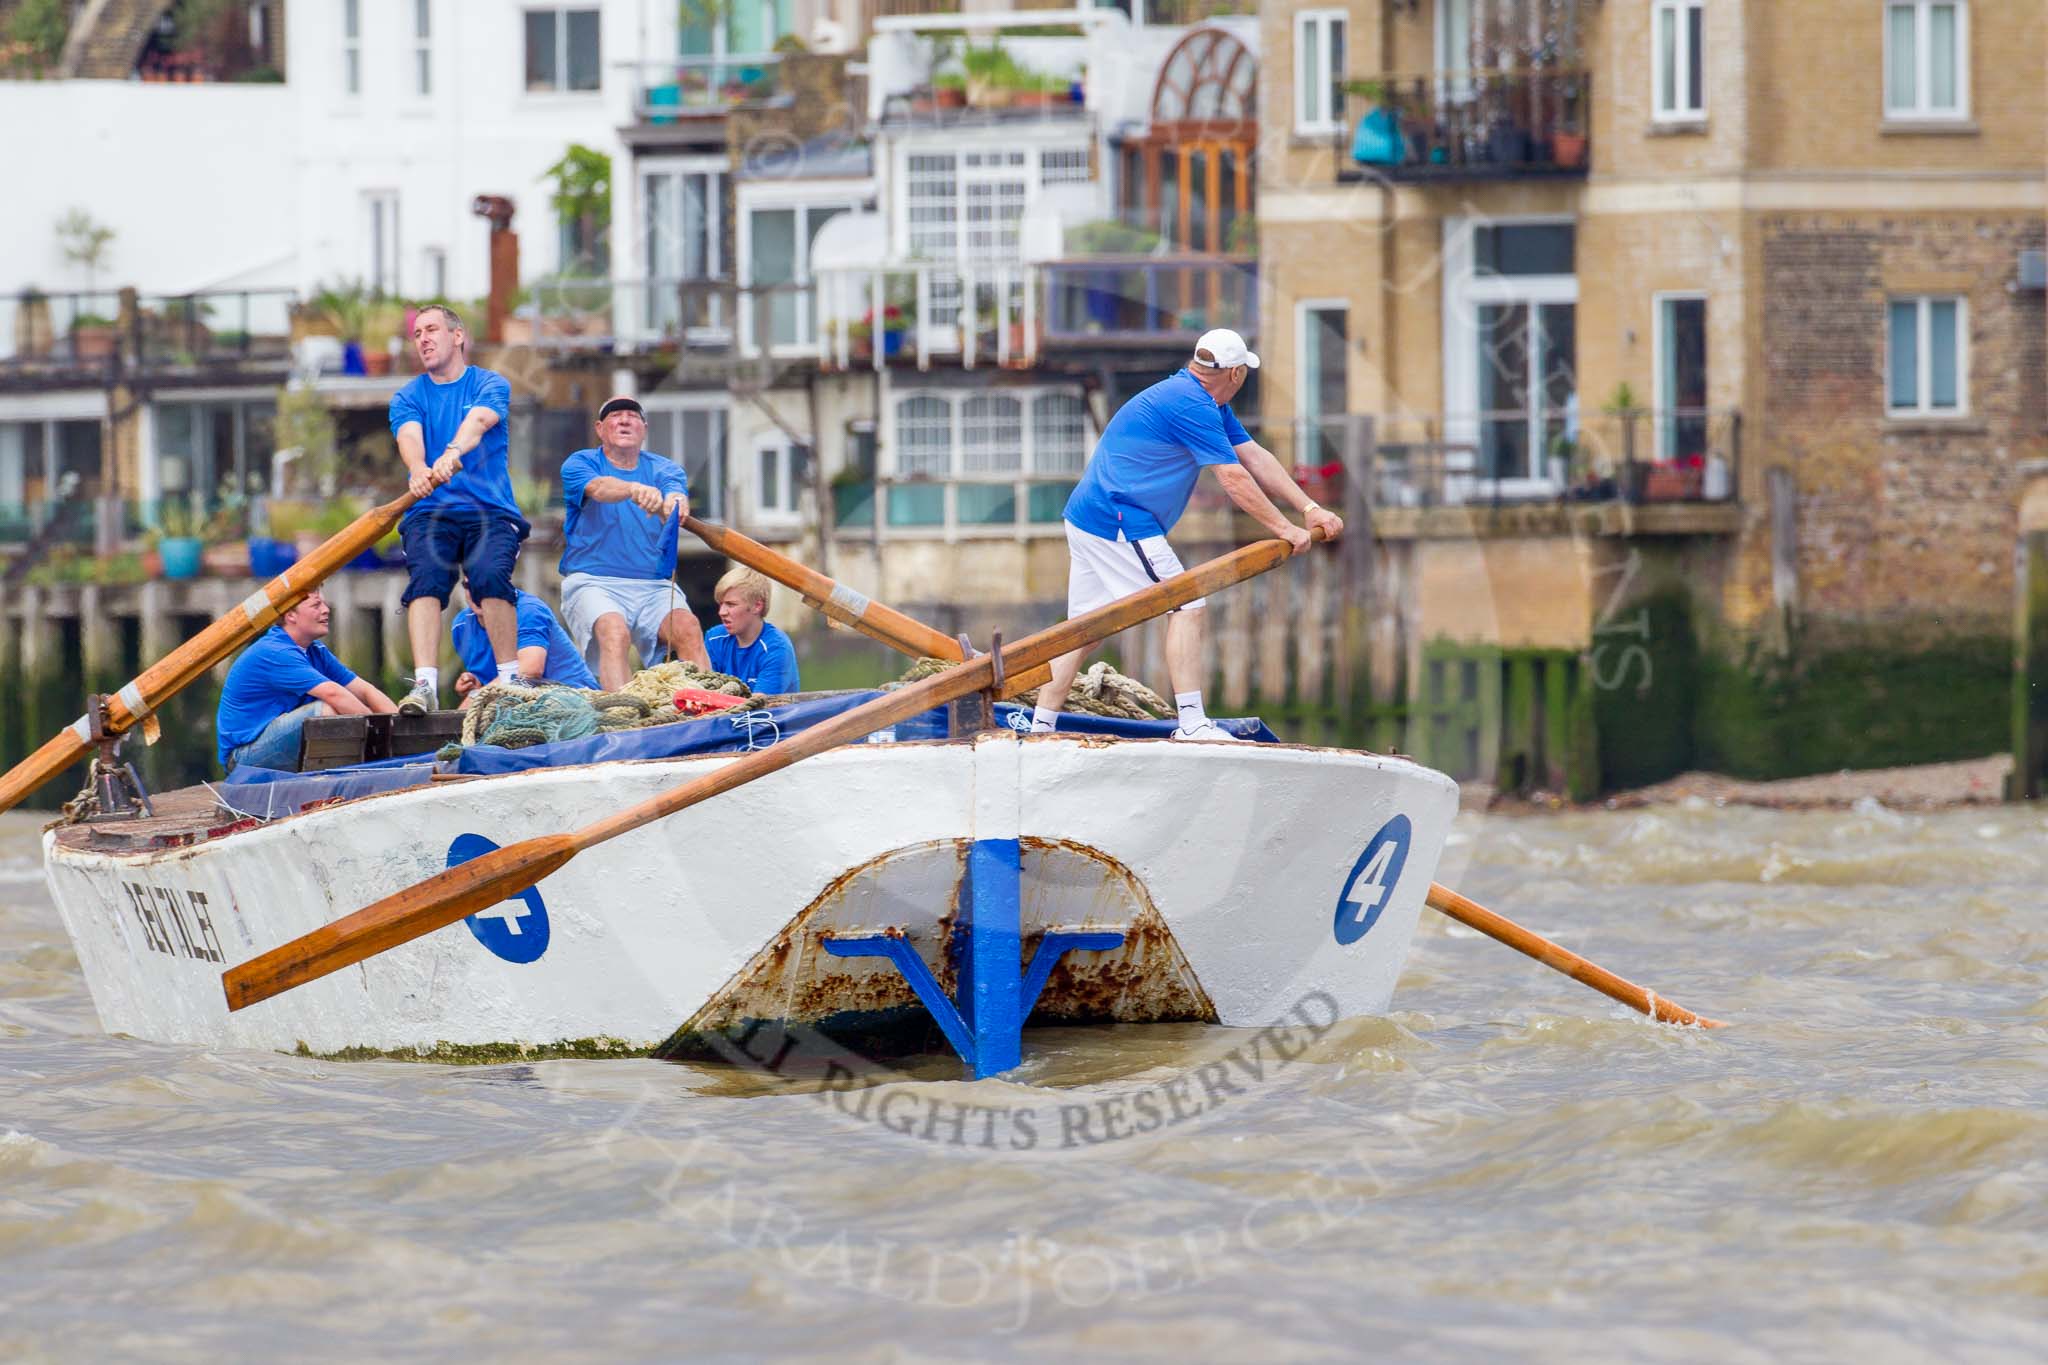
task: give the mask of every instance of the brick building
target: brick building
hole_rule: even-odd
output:
[[[2003,731],[2014,582],[2015,466],[2048,452],[2047,339],[2040,271],[2048,197],[2048,15],[2038,6],[1943,0],[1604,0],[1372,0],[1344,5],[1279,3],[1261,10],[1270,79],[1262,86],[1261,241],[1268,314],[1266,416],[1292,418],[1310,464],[1323,457],[1338,415],[1370,417],[1367,462],[1391,569],[1381,613],[1398,624],[1390,672],[1415,706],[1498,702],[1480,737],[1535,725],[1513,711],[1511,680],[1447,699],[1431,693],[1439,661],[1476,656],[1511,679],[1518,650],[1579,655],[1605,781],[1633,779],[1684,761],[1764,772],[1991,752]]]

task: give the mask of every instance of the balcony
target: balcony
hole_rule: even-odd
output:
[[[1203,332],[1215,327],[1231,327],[1250,338],[1256,335],[1258,320],[1257,256],[1191,253],[1170,255],[1096,256],[1047,262],[1039,266],[1045,297],[1045,346],[1189,346]]]
[[[140,295],[126,290],[56,294],[26,293],[0,298],[0,378],[41,383],[97,383],[118,372],[207,374],[250,367],[278,368],[288,363],[290,352],[290,312],[295,296],[288,290],[206,292],[177,296]]]
[[[635,119],[642,125],[654,127],[675,126],[687,120],[722,115],[732,109],[767,104],[786,98],[781,79],[781,53],[761,53],[723,56],[684,56],[622,64],[633,82]]]
[[[1583,178],[1590,162],[1591,72],[1473,71],[1373,79],[1351,83],[1350,117],[1338,137],[1339,181],[1443,182],[1527,178]]]
[[[1019,475],[1015,478],[903,476],[835,481],[832,528],[836,535],[889,539],[970,539],[1062,534],[1063,510],[1079,476],[1055,477]]]
[[[1352,470],[1363,471],[1363,498],[1373,510],[1376,528],[1426,522],[1433,511],[1519,508],[1536,514],[1608,507],[1675,509],[1658,517],[1664,529],[1732,529],[1727,517],[1739,499],[1742,414],[1734,409],[1682,409],[1608,412],[1575,422],[1561,412],[1500,411],[1459,414],[1339,415],[1247,423],[1249,432],[1280,459],[1315,500],[1340,511],[1346,507]],[[1190,515],[1226,516],[1228,499],[1205,480],[1190,503]],[[1443,524],[1455,535],[1470,523],[1455,519]],[[1225,521],[1209,525],[1208,533],[1222,534]]]

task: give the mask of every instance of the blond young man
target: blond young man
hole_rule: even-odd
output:
[[[796,652],[786,633],[764,619],[771,589],[768,578],[753,570],[739,566],[724,574],[714,588],[721,624],[705,636],[705,646],[712,670],[739,678],[758,695],[781,695],[801,690]]]

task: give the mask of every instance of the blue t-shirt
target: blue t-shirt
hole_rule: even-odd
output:
[[[509,384],[501,375],[471,365],[455,381],[438,385],[428,374],[417,375],[394,395],[389,406],[389,425],[394,438],[408,422],[421,426],[425,458],[429,467],[438,461],[472,408],[486,407],[499,416],[475,449],[462,457],[462,472],[415,504],[406,514],[407,519],[427,508],[442,510],[465,508],[502,513],[524,522],[512,488],[508,455]]]
[[[1106,426],[1083,475],[1064,508],[1064,519],[1086,532],[1108,539],[1124,538],[1131,541],[1165,534],[1181,517],[1203,466],[1239,463],[1234,447],[1251,439],[1228,405],[1216,403],[1186,368],[1144,390],[1123,405]]]
[[[788,636],[772,623],[764,622],[760,634],[751,645],[741,647],[722,624],[705,635],[705,644],[711,667],[715,671],[739,678],[759,695],[778,695],[799,691],[801,687],[796,653]]]
[[[310,691],[328,680],[346,687],[357,678],[324,644],[316,641],[302,648],[279,625],[273,625],[234,661],[221,692],[216,721],[217,749],[223,768],[231,751],[255,739],[270,722],[311,700]]]
[[[563,535],[565,547],[559,563],[560,574],[583,573],[604,577],[665,581],[675,572],[667,518],[653,516],[630,501],[601,502],[584,498],[584,489],[593,478],[607,476],[652,486],[664,495],[688,493],[687,475],[678,463],[643,450],[635,467],[629,471],[614,465],[600,448],[577,451],[563,463],[561,475],[566,507]]]
[[[583,657],[546,602],[540,598],[522,590],[516,590],[517,648],[546,647],[547,655],[542,675],[544,679],[593,690],[599,688]],[[472,605],[459,612],[451,624],[452,642],[467,671],[475,675],[480,684],[488,684],[497,677],[497,664],[488,634]]]

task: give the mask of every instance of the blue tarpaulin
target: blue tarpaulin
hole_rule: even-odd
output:
[[[478,776],[611,761],[657,759],[763,748],[884,695],[881,691],[861,691],[810,698],[756,711],[730,711],[690,720],[513,749],[484,745],[466,747],[452,763],[436,764],[429,755],[414,755],[305,774],[242,766],[219,789],[223,802],[243,814],[270,818],[292,814],[310,802],[367,796],[427,783],[436,770]],[[1174,730],[1174,721],[1129,721],[1068,712],[1060,720],[1061,731],[1130,738],[1165,738]],[[903,741],[947,738],[946,709],[938,707],[871,737]],[[1277,743],[1277,737],[1259,718],[1229,718],[1216,721],[1228,732],[1250,740]],[[995,709],[995,723],[1021,731],[1029,729],[1031,708],[1000,702]]]

